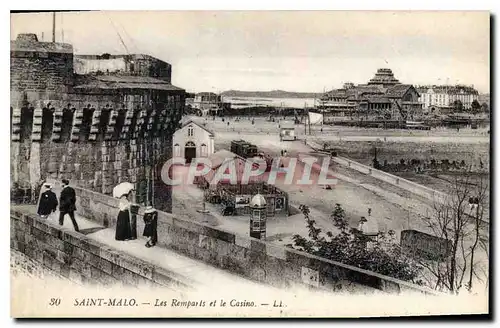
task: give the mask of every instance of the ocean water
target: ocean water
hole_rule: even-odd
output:
[[[265,106],[274,107],[295,108],[314,107],[315,102],[315,98],[273,98],[251,97],[223,97],[223,101],[231,103],[231,108],[240,108],[260,106],[267,107]]]

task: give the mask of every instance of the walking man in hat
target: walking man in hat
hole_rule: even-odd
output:
[[[60,202],[59,209],[60,213],[59,220],[59,224],[63,226],[64,220],[64,215],[69,214],[74,227],[75,231],[79,232],[79,228],[74,216],[74,212],[76,211],[76,197],[75,190],[69,186],[69,180],[63,178],[62,182],[63,184],[63,188],[60,195]]]
[[[51,185],[47,183],[42,186],[45,188],[45,192],[44,190],[40,195],[39,203],[37,211],[38,215],[39,215],[43,218],[47,218],[50,214],[56,211],[58,204],[57,198],[55,194],[51,189]]]

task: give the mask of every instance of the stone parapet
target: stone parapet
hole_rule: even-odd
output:
[[[293,287],[297,285],[332,292],[348,290],[354,286],[359,290],[373,289],[388,293],[413,293],[431,295],[438,295],[434,291],[397,279],[337,262],[325,259],[292,249],[246,236],[242,236],[160,211],[158,225],[159,245],[176,251],[192,258],[259,282],[285,288]],[[118,200],[92,191],[77,188],[78,210],[81,215],[106,227],[115,227],[118,210]],[[144,227],[142,220],[137,219],[137,228],[140,232]],[[143,212],[142,207],[139,212],[140,217]]]
[[[190,288],[192,283],[188,278],[152,264],[89,238],[84,235],[53,224],[43,219],[11,209],[11,217],[10,221],[11,233],[10,245],[12,249],[21,253],[45,268],[50,270],[57,276],[63,277],[77,284],[112,285],[121,285],[137,287],[145,286],[162,287],[174,290]]]

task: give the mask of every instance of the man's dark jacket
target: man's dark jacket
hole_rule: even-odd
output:
[[[60,212],[64,212],[67,213],[71,212],[76,211],[76,199],[75,190],[68,186],[62,189],[60,196],[60,202],[59,208]]]

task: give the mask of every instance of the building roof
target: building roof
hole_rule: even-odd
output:
[[[197,93],[196,96],[205,96],[215,97],[219,96],[215,93],[211,92],[199,92],[201,93]]]
[[[136,59],[152,59],[150,58],[158,59],[156,58],[146,54],[103,54],[99,55],[93,54],[75,54],[74,57],[78,59],[96,60],[111,59],[117,59],[121,58],[129,60]]]
[[[369,95],[363,98],[370,103],[389,103],[391,102],[389,98],[387,96],[381,95]]]
[[[378,69],[375,75],[368,83],[369,85],[373,84],[394,85],[401,83],[395,78],[393,73],[391,69],[383,68],[379,68],[381,69]]]
[[[253,169],[257,169],[260,165],[251,160],[243,158],[227,150],[219,150],[208,157],[211,166],[211,170],[206,174],[204,176],[205,180],[212,184],[215,184],[214,178],[215,178],[221,165],[229,162],[234,160],[234,165],[236,177],[236,182],[241,183],[245,170],[246,162],[253,163]],[[259,175],[255,176],[250,176],[248,182],[251,183],[259,183],[263,181],[263,177]],[[231,182],[230,179],[222,178],[218,182],[223,184]],[[229,173],[228,171],[223,173]]]
[[[294,129],[295,127],[295,126],[294,122],[288,121],[282,121],[279,123],[280,127],[280,128],[285,129]]]
[[[194,124],[196,125],[207,132],[208,132],[213,138],[214,134],[213,132],[202,125],[194,121],[193,119],[190,119],[181,124],[181,129],[190,124]]]
[[[335,89],[330,91],[329,91],[324,95],[328,97],[346,98],[347,96],[347,94],[346,89]]]
[[[428,86],[420,86],[416,88],[419,93],[429,93],[431,90],[433,93],[450,94],[471,94],[478,95],[479,93],[473,86],[457,85],[430,85]]]
[[[326,98],[331,97],[351,99],[356,99],[360,96],[367,94],[383,94],[386,90],[380,85],[362,85],[364,84],[352,87],[348,89],[335,89],[330,91],[325,94]]]
[[[141,76],[104,75],[98,75],[90,77],[85,83],[74,87],[76,89],[151,89],[155,90],[178,91],[183,91],[184,89],[175,86],[157,78]]]
[[[210,155],[208,158],[211,164],[211,169],[216,169],[221,166],[221,165],[227,161],[233,160],[237,158],[239,158],[239,156],[232,152],[224,149],[222,149]]]
[[[393,86],[387,90],[387,96],[393,98],[400,98],[404,96],[410,88],[413,88],[413,86],[408,84],[401,84]]]
[[[53,53],[62,53],[73,54],[73,45],[65,43],[43,42],[38,41],[36,34],[30,33],[26,34],[19,34],[16,40],[11,40],[11,51],[20,52],[30,52]]]

